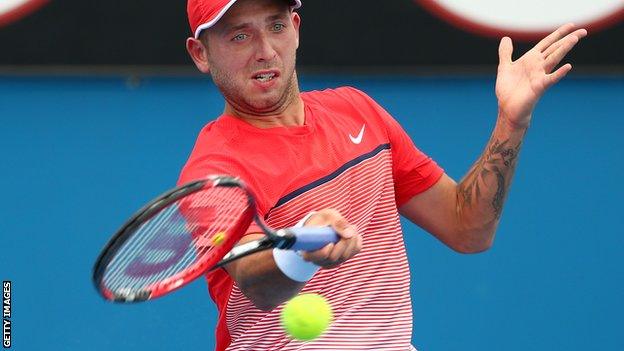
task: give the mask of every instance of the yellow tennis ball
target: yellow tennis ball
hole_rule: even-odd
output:
[[[217,232],[212,238],[212,242],[213,246],[219,246],[225,240],[226,236],[227,235],[223,232]]]
[[[287,333],[292,337],[299,340],[306,341],[314,339],[323,333],[334,317],[331,307],[325,298],[317,294],[302,294],[288,301],[281,312],[281,322]]]

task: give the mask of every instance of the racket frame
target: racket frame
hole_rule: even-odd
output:
[[[260,226],[264,233],[265,237],[236,246],[227,253],[219,263],[209,269],[211,271],[224,266],[231,262],[243,257],[262,251],[273,248],[284,249],[288,249],[293,246],[296,241],[296,237],[287,229],[282,229],[275,231],[269,228],[255,215],[254,221]]]
[[[257,219],[255,201],[242,181],[237,178],[229,176],[212,176],[207,178],[190,182],[165,192],[147,204],[135,213],[113,236],[107,243],[100,253],[94,265],[92,279],[96,289],[105,299],[116,302],[139,302],[158,297],[175,290],[193,280],[211,268],[206,262],[190,267],[177,274],[162,281],[156,282],[140,291],[132,292],[117,291],[113,292],[106,288],[103,283],[104,274],[107,267],[114,257],[120,247],[130,238],[137,228],[157,214],[164,208],[178,200],[201,190],[209,183],[214,187],[220,186],[227,187],[239,187],[246,193],[248,206],[231,232],[243,232],[254,219],[263,230],[268,230],[267,235],[271,236],[275,234]],[[233,247],[239,240],[229,243]],[[220,249],[226,249],[225,243]],[[231,247],[226,251],[230,252]],[[223,265],[219,263],[219,267]]]

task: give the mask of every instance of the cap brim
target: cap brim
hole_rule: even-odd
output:
[[[219,12],[214,18],[207,22],[197,27],[194,34],[196,39],[198,39],[202,31],[211,27],[220,20],[230,7],[234,5],[237,0],[230,0]],[[291,10],[299,8],[302,6],[301,0],[291,0]]]

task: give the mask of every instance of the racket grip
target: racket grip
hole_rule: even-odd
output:
[[[289,231],[295,236],[296,240],[290,250],[295,250],[312,251],[320,249],[330,243],[338,242],[340,239],[336,231],[330,227],[301,227],[297,228],[289,228]]]

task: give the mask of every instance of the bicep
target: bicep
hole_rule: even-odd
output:
[[[455,248],[459,239],[457,234],[459,231],[459,223],[456,210],[457,199],[456,195],[457,183],[451,178],[447,174],[443,174],[441,178],[435,184],[425,191],[414,196],[399,208],[399,212],[405,217],[430,233],[451,248]]]

